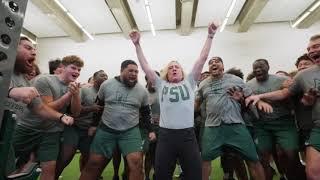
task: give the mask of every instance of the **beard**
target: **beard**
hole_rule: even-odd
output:
[[[128,79],[124,78],[123,77],[123,82],[125,85],[126,86],[130,88],[132,88],[137,84],[137,80],[133,81],[133,82]]]
[[[32,72],[32,68],[26,67],[26,65],[22,63],[16,61],[15,66],[14,64],[14,68],[16,72],[24,74],[28,74]]]

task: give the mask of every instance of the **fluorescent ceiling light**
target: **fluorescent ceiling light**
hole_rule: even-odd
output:
[[[222,31],[224,30],[227,23],[228,22],[228,18],[225,18],[220,28],[220,32],[224,32]]]
[[[293,29],[294,28],[299,24],[308,16],[310,15],[308,14],[312,13],[308,11],[305,13],[295,21],[292,25]]]
[[[320,0],[314,4],[314,5],[308,10],[312,12],[313,11],[320,6]]]
[[[74,40],[79,42],[83,42],[84,41],[88,38],[92,39],[92,36],[86,30],[73,16],[63,5],[59,0],[32,0],[33,4],[35,4],[44,14],[53,19],[56,24],[60,27]]]
[[[315,3],[306,11],[291,25],[293,29],[294,28],[297,26],[305,19],[315,10],[320,6],[320,0],[319,0]]]
[[[94,40],[93,36],[79,23],[80,22],[76,20],[74,16],[72,16],[72,14],[68,11],[66,12],[67,14],[77,26],[81,28],[81,29],[84,33],[85,34],[87,35],[89,39]]]
[[[220,28],[220,32],[222,32],[225,28],[225,27],[227,24],[229,18],[235,6],[237,0],[233,0],[227,12],[227,14]]]
[[[231,5],[228,10],[227,15],[226,17],[229,18],[235,6],[237,0],[233,0]]]
[[[67,12],[68,10],[62,5],[60,1],[56,0],[53,1],[64,11]]]
[[[83,32],[87,35],[90,40],[94,40],[93,36],[83,28],[82,27]]]
[[[145,8],[147,16],[150,26],[151,31],[154,37],[156,35],[154,26],[151,13],[149,1],[148,0],[144,0]]]
[[[145,6],[147,15],[149,22],[149,23],[153,23],[152,16],[151,15],[150,6],[148,5],[149,6]]]
[[[151,31],[154,37],[156,34],[155,29],[153,24],[150,24]]]

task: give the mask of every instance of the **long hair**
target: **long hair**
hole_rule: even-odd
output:
[[[181,65],[178,61],[174,60],[170,61],[160,72],[160,78],[168,82],[169,82],[168,75],[169,65],[174,62],[175,63],[177,63],[179,65],[182,72],[182,80],[184,79],[186,74],[183,69]]]

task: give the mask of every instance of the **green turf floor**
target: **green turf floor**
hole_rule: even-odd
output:
[[[63,171],[62,176],[60,179],[63,180],[75,180],[79,179],[80,174],[79,167],[79,154],[77,154],[67,168]],[[214,170],[212,174],[212,175],[211,179],[218,180],[222,180],[223,174],[222,170],[220,166],[220,160],[218,159],[212,162],[212,166]],[[105,169],[102,175],[104,180],[112,180],[113,172],[113,168],[112,163],[111,161]],[[123,163],[121,163],[120,170],[119,172],[121,173],[123,169]],[[173,179],[177,180],[180,178],[175,178]],[[278,177],[273,178],[276,179],[278,179]],[[177,172],[174,173],[177,174]]]

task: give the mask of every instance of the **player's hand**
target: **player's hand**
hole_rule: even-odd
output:
[[[244,95],[242,90],[241,88],[233,87],[231,89],[230,87],[227,91],[227,92],[231,97],[231,98],[235,99],[235,100],[240,102],[241,101],[244,99]]]
[[[272,113],[273,111],[273,109],[271,105],[261,100],[257,102],[257,108],[261,111],[262,111],[266,113]]]
[[[136,45],[140,43],[140,33],[137,31],[132,31],[129,35],[134,45]]]
[[[217,30],[219,27],[220,26],[216,23],[212,22],[208,25],[208,34],[210,35],[214,35],[217,31]]]
[[[75,82],[71,82],[68,87],[69,88],[69,92],[73,95],[79,95],[80,91],[80,83]]]
[[[155,132],[150,132],[149,135],[149,139],[151,142],[156,140],[156,136]]]
[[[255,104],[260,100],[260,96],[258,95],[252,95],[248,97],[245,99],[245,103],[247,107],[251,102],[253,105],[257,105]]]
[[[73,117],[65,115],[65,117],[64,115],[61,119],[61,122],[66,125],[71,125],[75,122],[74,121]]]
[[[12,89],[11,90],[9,96],[11,98],[15,100],[16,101],[20,101],[26,104],[28,104],[35,98],[41,96],[35,87],[16,87]]]

